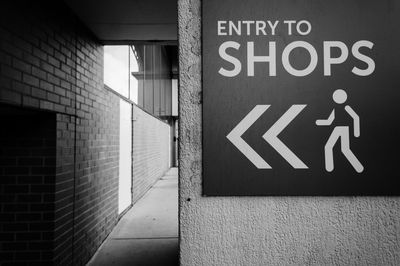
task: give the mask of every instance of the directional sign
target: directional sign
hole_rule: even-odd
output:
[[[347,195],[400,195],[400,180],[397,173],[400,142],[400,125],[398,116],[400,112],[400,52],[399,46],[400,4],[396,1],[354,0],[308,1],[254,0],[250,1],[232,0],[203,0],[202,18],[203,128],[203,195],[208,196],[252,196],[317,195],[324,196]]]
[[[294,105],[275,123],[271,127],[263,136],[266,142],[270,144],[286,161],[296,169],[304,169],[309,168],[283,143],[278,139],[278,135],[301,111],[306,105]],[[241,137],[242,134],[266,111],[269,105],[258,105],[226,136],[258,169],[270,169],[272,168],[268,163],[263,160],[261,156],[248,145]]]

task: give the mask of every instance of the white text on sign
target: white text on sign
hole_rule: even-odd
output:
[[[219,56],[224,60],[233,66],[229,68],[220,67],[218,73],[223,76],[228,77],[234,77],[240,74],[242,70],[242,62],[237,58],[231,54],[229,54],[229,50],[235,50],[246,49],[247,61],[247,69],[246,74],[250,77],[254,76],[255,63],[265,63],[269,65],[268,76],[277,76],[276,68],[277,56],[276,41],[270,41],[262,44],[258,43],[256,45],[264,45],[266,53],[263,55],[255,55],[255,43],[251,41],[246,42],[244,49],[239,42],[233,41],[225,41],[219,47]],[[373,59],[360,51],[366,49],[372,50],[374,43],[367,40],[360,40],[349,46],[340,41],[323,41],[322,47],[323,51],[323,70],[324,76],[332,76],[332,65],[339,65],[343,63],[348,59],[350,52],[352,56],[363,63],[364,67],[362,68],[354,66],[351,71],[354,75],[361,76],[369,76],[375,71],[375,63]],[[311,74],[316,69],[319,60],[317,51],[315,47],[306,41],[294,41],[285,46],[280,57],[284,68],[290,75],[301,77]],[[218,36],[222,36],[263,35],[275,35],[280,21],[240,21],[236,22],[228,21],[218,21],[217,26]],[[286,26],[287,34],[291,35],[295,32],[300,35],[308,35],[311,31],[311,23],[305,20],[300,21],[286,20],[283,22]],[[308,65],[302,69],[296,69],[291,62],[293,59],[291,55],[294,49],[302,49],[306,51],[310,57]],[[333,56],[331,51],[336,48],[339,52],[339,56]]]

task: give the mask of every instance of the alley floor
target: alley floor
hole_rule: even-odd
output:
[[[127,213],[123,216],[115,228],[89,263],[88,266],[107,265],[155,266],[167,266],[178,265],[178,172],[177,168],[171,168]]]

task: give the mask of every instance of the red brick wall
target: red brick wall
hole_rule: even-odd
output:
[[[26,108],[32,108],[54,112],[56,121],[57,136],[54,189],[55,204],[53,224],[54,230],[52,237],[54,256],[53,263],[57,265],[82,265],[87,262],[117,222],[118,164],[118,141],[119,101],[117,97],[103,88],[103,48],[100,44],[60,1],[24,1],[14,0],[11,6],[9,1],[0,4],[1,15],[0,31],[0,102]]]

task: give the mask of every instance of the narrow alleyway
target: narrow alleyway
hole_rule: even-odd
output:
[[[178,172],[177,168],[171,168],[124,216],[89,263],[90,266],[105,265],[111,265],[160,266],[178,265]]]

